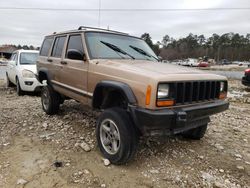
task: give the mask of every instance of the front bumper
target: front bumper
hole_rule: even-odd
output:
[[[20,81],[20,86],[23,91],[33,92],[35,91],[39,91],[42,86],[46,86],[45,85],[40,83],[36,78],[21,78]]]
[[[250,88],[250,80],[247,80],[246,76],[245,76],[243,77],[242,78],[242,84],[246,86],[249,86]]]
[[[198,104],[194,106],[172,109],[152,110],[144,109],[136,107],[130,107],[130,111],[135,124],[144,135],[170,135],[177,134],[184,131],[194,128],[198,127],[207,123],[210,121],[209,117],[210,115],[224,111],[229,108],[229,102],[225,101],[218,100],[211,103],[202,104]]]

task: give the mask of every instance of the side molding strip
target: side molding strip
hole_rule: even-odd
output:
[[[86,96],[91,98],[93,97],[93,93],[88,92],[83,90],[77,89],[79,88],[72,87],[62,83],[58,82],[54,80],[51,80],[51,84],[52,83],[57,86],[60,87],[65,88],[63,89],[71,90],[69,91],[74,92],[80,95]]]

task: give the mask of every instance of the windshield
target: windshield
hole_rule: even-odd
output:
[[[90,32],[86,32],[86,38],[89,54],[91,59],[132,59],[144,60],[157,61],[157,57],[149,46],[141,39],[136,38],[128,36],[114,34],[106,33]]]
[[[38,53],[28,53],[22,52],[20,55],[20,64],[36,64],[37,56],[38,58]]]

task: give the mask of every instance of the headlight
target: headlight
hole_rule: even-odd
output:
[[[220,82],[220,92],[221,92],[225,91],[225,82]]]
[[[157,97],[159,99],[163,99],[169,97],[169,84],[159,84],[158,88]]]
[[[22,76],[26,78],[35,78],[35,76],[33,72],[28,70],[23,70],[22,72]]]

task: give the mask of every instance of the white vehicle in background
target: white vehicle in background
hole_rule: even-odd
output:
[[[192,58],[188,58],[185,62],[184,66],[197,67],[198,67],[199,63],[200,62],[196,59]]]
[[[246,66],[250,67],[250,62],[248,61],[242,61],[237,63],[239,64],[237,65],[242,66]]]
[[[18,50],[14,52],[13,53],[10,60],[7,65],[6,76],[7,83],[7,87],[9,87],[13,85],[16,85],[18,95],[23,95],[25,91],[33,92],[38,91],[39,91],[42,86],[44,86],[44,84],[42,84],[37,80],[35,75],[37,71],[36,68],[36,61],[39,54],[39,51],[33,50]]]
[[[176,65],[183,65],[184,61],[182,60],[174,60],[170,62],[173,64]]]

